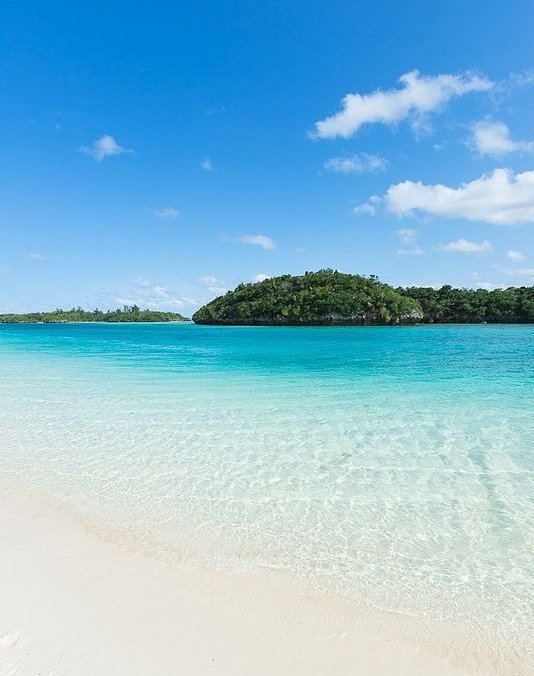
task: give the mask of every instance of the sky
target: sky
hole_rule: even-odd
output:
[[[0,312],[50,310],[58,307],[111,308],[127,304],[191,314],[200,305],[242,282],[324,268],[377,276],[389,284],[491,288],[534,283],[534,5],[529,1],[381,1],[201,0],[167,3],[51,2],[5,3],[0,18],[1,128],[0,179]]]

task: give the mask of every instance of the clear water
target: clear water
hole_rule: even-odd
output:
[[[375,607],[412,616],[450,621],[492,638],[502,649],[524,654],[531,646],[534,533],[533,514],[534,326],[456,326],[389,328],[240,328],[181,325],[82,325],[0,325],[0,480],[5,485],[49,492],[96,521],[105,521],[167,558],[206,560],[218,565],[260,565],[285,570],[313,583]]]

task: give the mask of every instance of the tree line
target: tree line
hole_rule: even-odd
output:
[[[193,316],[193,321],[202,324],[266,324],[312,325],[343,324],[347,325],[429,323],[489,323],[506,322],[527,323],[534,322],[534,287],[513,287],[506,289],[484,290],[458,289],[446,284],[439,289],[428,287],[395,288],[381,282],[378,277],[346,274],[330,269],[298,275],[285,275],[268,279],[258,283],[240,284],[235,290],[215,299],[198,310]]]
[[[106,311],[98,309],[87,311],[79,307],[68,310],[59,309],[49,312],[40,312],[16,314],[6,314],[0,315],[0,323],[58,323],[81,322],[108,322],[112,323],[135,322],[162,322],[187,321],[181,314],[147,309],[142,310],[136,305],[126,305],[119,309]]]
[[[480,289],[454,288],[449,285],[445,285],[438,289],[430,287],[411,287],[398,290],[403,294],[417,301],[420,305],[423,315],[422,322],[433,323],[478,323],[482,322],[495,323],[534,323],[534,286],[511,287],[504,289],[499,288],[492,290]]]

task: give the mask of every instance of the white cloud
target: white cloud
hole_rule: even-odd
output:
[[[415,229],[407,228],[403,228],[396,230],[395,234],[398,239],[403,243],[407,244],[412,243],[416,240],[417,236],[417,232]]]
[[[463,239],[458,239],[458,240],[439,246],[437,250],[444,252],[476,254],[487,254],[493,252],[493,246],[489,241],[485,240],[480,243],[473,242]]]
[[[29,258],[34,261],[43,261],[47,259],[42,255],[38,253],[29,253]]]
[[[272,250],[276,248],[276,244],[270,237],[263,235],[249,235],[240,238],[239,237],[237,241],[242,244],[258,246],[266,250]]]
[[[252,279],[253,282],[255,283],[264,281],[270,278],[270,276],[266,274],[262,273],[257,273]]]
[[[520,269],[516,269],[513,273],[519,276],[523,276],[527,277],[534,278],[534,268],[524,268]]]
[[[534,69],[530,69],[517,73],[513,73],[509,76],[507,84],[510,85],[514,85],[519,87],[528,86],[534,85]]]
[[[154,217],[161,219],[174,219],[178,218],[181,214],[179,210],[173,207],[169,206],[170,207],[165,207],[158,209],[154,210]]]
[[[206,298],[195,298],[186,296],[178,293],[172,290],[160,283],[156,283],[142,276],[132,280],[130,289],[110,294],[106,294],[105,298],[96,299],[92,302],[99,304],[103,303],[109,307],[115,307],[117,304],[122,305],[137,305],[143,309],[175,311],[181,312],[186,308],[191,308],[203,304]]]
[[[365,214],[372,215],[376,215],[377,209],[376,205],[371,202],[367,202],[358,206],[353,209],[353,213],[357,215],[361,215]]]
[[[509,169],[496,169],[490,174],[453,188],[441,184],[426,185],[421,182],[406,181],[390,186],[385,197],[386,207],[390,212],[401,216],[419,212],[456,219],[465,219],[471,221],[483,221],[499,225],[517,225],[534,221],[534,170],[516,174]],[[376,196],[370,199],[376,204]]]
[[[116,296],[114,299],[115,303],[122,305],[137,305],[143,309],[179,311],[191,304],[164,287],[159,285],[154,285],[145,288],[139,287],[134,293],[127,296]]]
[[[497,288],[502,288],[502,286],[500,285],[496,285],[490,282],[479,280],[480,281],[475,281],[477,288],[480,288],[489,291],[491,291]]]
[[[206,275],[198,278],[198,283],[205,286],[211,286],[218,285],[222,283],[219,279],[214,276],[210,275]]]
[[[372,195],[368,201],[358,206],[353,209],[353,213],[356,215],[368,214],[369,215],[376,215],[378,208],[382,202],[382,198],[377,195]]]
[[[500,121],[479,121],[472,126],[472,133],[471,146],[481,155],[488,155],[496,157],[513,152],[534,152],[534,141],[515,141],[511,138],[509,129],[506,124]]]
[[[528,257],[524,253],[519,251],[509,250],[506,254],[507,258],[508,258],[514,262],[518,263],[526,261]]]
[[[362,125],[376,123],[391,125],[406,119],[410,120],[412,127],[417,128],[424,124],[425,115],[438,111],[451,99],[473,92],[486,91],[492,88],[494,83],[487,79],[468,72],[457,76],[448,74],[433,76],[423,76],[415,70],[400,76],[401,88],[383,91],[377,90],[369,94],[349,93],[342,99],[342,108],[339,112],[316,123],[312,137],[323,138],[350,137],[359,130]]]
[[[212,161],[209,157],[205,157],[200,163],[200,168],[207,172],[211,172],[214,171],[214,166]]]
[[[85,146],[80,147],[79,151],[93,157],[98,162],[100,162],[107,157],[123,154],[133,154],[133,150],[124,148],[117,143],[111,135],[105,135],[93,142],[92,146],[89,147]]]
[[[517,268],[513,269],[503,269],[499,271],[505,274],[514,277],[526,277],[534,280],[534,268]]]
[[[226,293],[227,289],[224,284],[224,281],[214,276],[210,275],[206,275],[198,278],[197,282],[201,285],[206,287],[211,293],[219,295]]]
[[[119,296],[115,297],[115,302],[120,305],[125,305],[129,306],[133,305],[137,305],[142,309],[175,311],[179,311],[186,307],[186,303],[180,298],[174,298],[170,294],[165,298],[160,297],[152,298],[148,296],[127,297]]]
[[[347,157],[340,157],[332,158],[325,162],[324,167],[327,171],[338,173],[351,173],[360,174],[368,172],[373,173],[385,170],[389,162],[383,157],[366,153],[362,153],[359,155],[354,155]]]

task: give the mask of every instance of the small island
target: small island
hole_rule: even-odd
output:
[[[59,309],[49,312],[39,312],[19,314],[0,314],[0,323],[79,323],[102,322],[114,323],[141,322],[151,323],[158,322],[182,322],[190,320],[177,313],[158,311],[149,309],[141,310],[136,304],[118,309],[105,311],[97,309],[89,312],[78,307],[68,310]]]
[[[379,281],[378,277],[348,274],[328,269],[296,276],[286,275],[270,278],[258,283],[244,283],[200,308],[191,318],[198,324],[229,325],[304,325],[312,326],[337,325],[402,325],[420,323],[534,323],[534,287],[514,287],[489,291],[484,289],[457,289],[447,285],[437,289],[430,287],[395,288]]]

